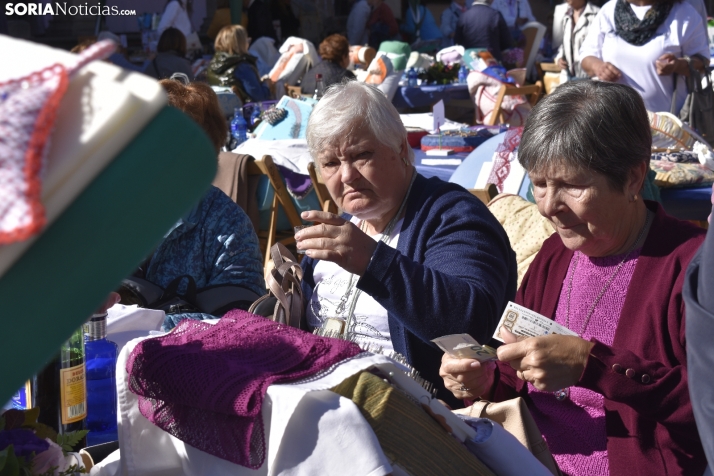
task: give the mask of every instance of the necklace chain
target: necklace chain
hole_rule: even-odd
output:
[[[641,240],[648,225],[650,220],[650,214],[646,211],[646,219],[644,224],[638,235],[637,239],[626,253],[610,276],[598,295],[589,308],[586,315],[585,321],[578,335],[582,336],[587,327],[597,305],[623,266],[627,258],[635,250],[637,245]],[[579,260],[579,254],[575,262],[569,279],[567,299],[566,328],[569,328],[570,320],[571,298],[573,280]]]
[[[361,293],[361,289],[356,289],[356,283],[354,279],[355,275],[351,273],[345,293],[340,300],[337,311],[341,312],[344,308],[347,300],[352,292],[353,286],[355,289],[354,295],[350,303],[346,317],[346,321],[344,329],[344,334],[351,334],[354,326],[354,313],[357,301]],[[416,170],[414,170],[406,193],[396,215],[392,218],[383,231],[380,242],[387,242],[397,223],[405,207],[417,174]],[[366,233],[366,220],[362,220],[360,224],[360,230]]]

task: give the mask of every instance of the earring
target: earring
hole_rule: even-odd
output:
[[[403,163],[404,161],[405,166],[408,166],[409,165],[408,161],[406,157],[402,157]]]
[[[636,193],[633,197],[632,201],[635,202],[633,201],[637,201],[638,197],[638,196]]]

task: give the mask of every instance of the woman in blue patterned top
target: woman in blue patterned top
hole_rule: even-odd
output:
[[[222,285],[240,286],[255,294],[255,298],[265,294],[262,259],[256,234],[246,213],[218,188],[212,186],[200,202],[173,227],[155,250],[146,269],[145,278],[153,283],[165,288],[178,277],[186,275],[193,277],[197,289]],[[227,128],[215,94],[209,86],[201,83],[192,83],[187,86],[175,80],[161,80],[161,84],[168,94],[169,105],[179,109],[197,122],[205,131],[214,144],[218,153],[226,138]],[[169,329],[185,318],[202,319],[218,317],[202,313],[168,314],[163,327]],[[179,294],[184,293],[187,285],[182,282],[178,289]]]

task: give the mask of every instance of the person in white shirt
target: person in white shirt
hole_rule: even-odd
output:
[[[368,32],[366,27],[371,11],[370,7],[366,0],[357,0],[353,5],[347,20],[347,35],[350,45],[366,45],[368,41]]]
[[[561,43],[555,58],[555,62],[559,65],[561,69],[567,71],[569,78],[587,78],[588,76],[582,69],[580,63],[580,49],[588,33],[590,27],[595,20],[596,16],[600,9],[596,6],[586,0],[566,0],[567,9],[561,19],[562,23],[561,26],[563,34]]]
[[[672,0],[611,0],[602,7],[580,51],[581,66],[588,75],[606,81],[617,82],[631,86],[640,93],[648,110],[657,112],[674,110],[675,115],[681,109],[687,94],[686,82],[681,78],[674,85],[673,74],[689,76],[689,64],[701,71],[709,64],[709,50],[706,32],[698,14],[689,3]]]
[[[170,0],[166,6],[158,26],[157,29],[160,35],[166,29],[170,27],[176,28],[183,33],[186,38],[193,32],[188,10],[189,9],[188,0]]]
[[[467,4],[466,0],[453,0],[448,8],[444,10],[441,16],[441,22],[440,29],[444,37],[442,43],[444,47],[450,46],[454,44],[454,40],[453,39],[458,21],[462,14],[469,8],[470,4]]]
[[[504,18],[509,29],[519,28],[529,22],[535,22],[536,20],[533,14],[528,0],[494,0],[490,6],[500,12]]]

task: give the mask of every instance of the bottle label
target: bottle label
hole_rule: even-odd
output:
[[[30,382],[27,380],[26,384],[15,393],[12,398],[12,408],[19,410],[27,410],[31,408],[31,391]]]
[[[84,419],[87,413],[86,401],[85,364],[59,370],[60,371],[61,416],[62,424],[69,424]]]

